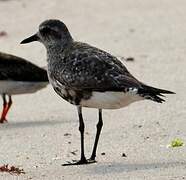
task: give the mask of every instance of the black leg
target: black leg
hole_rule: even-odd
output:
[[[85,127],[84,125],[82,113],[82,107],[78,106],[77,109],[78,109],[79,123],[79,129],[81,137],[81,157],[79,161],[74,161],[73,163],[63,164],[63,166],[76,165],[80,165],[84,164],[93,163],[88,161],[87,160],[84,153],[84,127]]]
[[[90,161],[95,161],[97,147],[99,138],[103,124],[102,117],[102,109],[99,109],[99,120],[97,126],[97,131],[94,145],[91,157],[90,156]]]
[[[84,125],[82,113],[82,107],[78,106],[78,110],[79,122],[79,129],[81,137],[81,157],[80,162],[87,162],[87,161],[84,154],[84,128],[85,126]]]

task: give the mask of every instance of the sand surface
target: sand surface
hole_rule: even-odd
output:
[[[124,180],[177,180],[186,179],[186,146],[173,149],[166,146],[176,137],[183,139],[186,143],[186,57],[186,0],[116,0],[96,0],[92,1],[82,0],[73,1],[69,0],[34,0],[30,1],[24,0],[0,0],[0,31],[6,31],[8,35],[0,38],[0,51],[17,55],[25,58],[41,66],[46,66],[46,52],[43,46],[37,42],[27,45],[19,45],[20,41],[36,32],[39,24],[49,18],[59,18],[66,23],[74,39],[87,42],[108,51],[117,56],[134,57],[134,62],[123,62],[135,77],[150,85],[174,91],[178,94],[168,96],[165,104],[159,104],[149,101],[145,101],[133,104],[126,108],[111,111],[105,110],[103,114],[104,125],[99,144],[97,157],[98,163],[84,166],[62,167],[64,162],[79,158],[79,149],[80,141],[78,127],[78,120],[76,108],[63,100],[55,93],[50,85],[46,88],[34,94],[17,96],[13,97],[14,104],[8,116],[9,123],[0,125],[0,165],[7,164],[18,166],[25,170],[25,175],[16,176],[4,173],[0,173],[0,179],[5,180],[23,179],[44,180],[90,180],[94,179],[111,180],[119,179]],[[86,128],[85,142],[87,158],[90,155],[95,134],[97,119],[97,111],[93,109],[83,109]],[[121,157],[124,152],[127,157]]]

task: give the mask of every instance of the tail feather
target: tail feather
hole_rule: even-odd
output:
[[[149,99],[159,103],[165,102],[165,100],[160,97],[166,97],[162,94],[174,94],[176,93],[167,90],[161,89],[156,88],[145,85],[141,85],[143,86],[138,90],[139,95],[145,98],[145,99]]]

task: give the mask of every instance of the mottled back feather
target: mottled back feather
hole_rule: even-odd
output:
[[[65,49],[62,53],[61,58],[61,62],[59,67],[55,67],[55,63],[53,69],[52,76],[61,83],[70,89],[79,90],[107,91],[123,91],[127,88],[133,87],[138,89],[141,85],[141,83],[131,75],[124,65],[115,57],[106,52],[94,47],[89,45],[85,43],[73,42],[71,46]],[[60,64],[56,62],[56,66]]]

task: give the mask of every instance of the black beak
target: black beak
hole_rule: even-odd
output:
[[[38,35],[36,34],[32,35],[32,36],[27,38],[20,42],[22,43],[19,44],[24,44],[29,43],[34,41],[38,41],[39,39]]]

